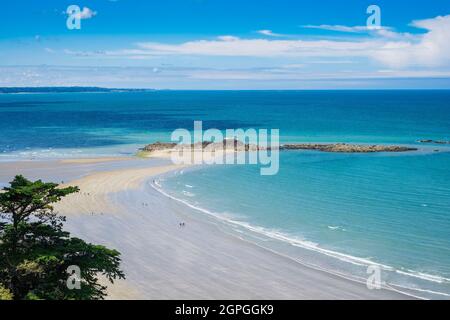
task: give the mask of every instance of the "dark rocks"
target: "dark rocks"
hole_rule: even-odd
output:
[[[149,152],[159,151],[172,149],[178,145],[175,143],[166,143],[156,142],[151,144],[150,144],[141,149],[142,151]]]
[[[425,139],[423,140],[418,140],[417,142],[421,143],[425,143],[440,144],[450,144],[450,141],[438,140]]]
[[[213,151],[221,151],[219,150],[228,151],[256,151],[264,149],[252,144],[246,144],[242,142],[235,139],[226,139],[221,142],[211,142],[205,141],[192,144],[186,144],[166,143],[156,142],[148,145],[140,150],[146,152],[166,151],[175,150],[190,149],[194,151],[202,150]]]
[[[433,143],[434,141],[435,140],[427,139],[425,140],[419,140],[416,142],[423,143]]]
[[[246,144],[237,140],[224,140],[221,142],[201,142],[193,144],[187,144],[165,143],[158,142],[148,145],[141,150],[145,152],[167,151],[174,150],[189,149],[193,151],[203,150],[206,151],[234,151],[238,152],[243,151],[249,152],[247,151],[269,150],[270,147],[265,148],[252,144]],[[280,146],[278,150],[315,150],[325,152],[348,153],[363,153],[386,152],[396,152],[417,151],[417,148],[402,146],[374,145],[364,145],[340,143],[330,144],[314,144],[307,143],[303,144],[285,144]]]
[[[349,153],[362,153],[385,152],[397,152],[416,151],[419,149],[410,147],[400,146],[372,145],[360,145],[352,144],[338,143],[336,144],[286,144],[281,146],[279,150],[314,150],[326,152]]]

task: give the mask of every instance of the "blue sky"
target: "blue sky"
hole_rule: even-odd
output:
[[[406,88],[450,88],[450,3],[445,0],[412,1],[318,0],[313,1],[289,0],[240,0],[175,0],[155,1],[133,0],[49,1],[18,0],[2,5],[3,14],[0,20],[0,86],[92,85],[110,87],[129,87],[170,89],[285,89]],[[81,30],[70,30],[66,27],[67,7],[74,4],[82,9]],[[381,27],[375,30],[367,28],[367,6],[377,4],[381,10]]]

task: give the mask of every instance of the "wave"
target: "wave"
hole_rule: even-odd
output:
[[[335,231],[336,230],[345,231],[347,230],[340,226],[328,226],[328,229]]]
[[[0,150],[0,160],[10,161],[11,160],[58,160],[62,159],[85,158],[110,157],[129,155],[133,155],[136,149],[135,145],[119,145],[117,146],[92,147],[68,148],[70,147],[59,148],[54,148],[50,147],[46,148],[32,148],[28,147],[20,150],[8,150],[10,149]]]
[[[183,190],[183,192],[182,190],[183,195],[190,197],[194,197],[197,196],[193,193]]]
[[[397,273],[409,276],[418,278],[420,279],[429,281],[442,284],[445,283],[450,283],[450,279],[448,278],[443,277],[429,274],[408,269],[407,271],[395,270]]]
[[[392,272],[401,275],[440,284],[450,284],[450,278],[425,273],[412,270],[399,270],[394,267],[374,261],[369,258],[358,257],[343,253],[323,248],[317,243],[310,241],[276,230],[250,224],[242,221],[236,220],[230,215],[225,215],[212,211],[191,203],[190,202],[176,197],[163,190],[161,183],[164,179],[153,180],[150,185],[153,189],[166,197],[183,204],[195,210],[214,217],[229,225],[242,228],[265,237],[287,243],[293,246],[316,252],[343,262],[362,267],[376,266],[382,270]],[[410,291],[414,291],[450,297],[450,294],[438,291],[406,286],[392,283],[390,284],[384,283],[385,287],[418,298],[425,299],[425,297],[416,296],[409,293],[398,290],[396,287]],[[332,270],[324,269],[314,265],[310,265],[303,262],[301,263],[310,267],[348,278],[348,276]],[[361,278],[355,276],[349,280],[361,282]],[[333,230],[342,229],[338,226],[327,226]],[[234,230],[242,234],[242,231],[234,229]],[[293,260],[300,262],[296,259]]]

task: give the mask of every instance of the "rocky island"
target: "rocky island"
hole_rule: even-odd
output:
[[[156,142],[148,145],[140,150],[141,155],[150,156],[159,152],[165,152],[190,149],[193,151],[203,150],[211,152],[222,151],[248,152],[271,149],[264,147],[260,147],[254,144],[247,144],[235,139],[236,140],[224,140],[221,142],[206,142],[191,144],[183,144]],[[405,146],[379,145],[351,144],[343,143],[324,144],[302,143],[295,143],[293,144],[286,144],[280,145],[279,150],[281,151],[298,150],[312,150],[324,152],[345,153],[364,153],[387,152],[398,152],[417,151],[417,148],[409,147]]]
[[[341,143],[327,144],[312,144],[308,143],[306,144],[285,144],[280,146],[280,150],[315,150],[324,152],[347,153],[363,153],[386,152],[397,152],[416,151],[419,149],[410,147],[402,146],[374,145],[352,144]]]
[[[450,141],[438,140],[426,139],[422,139],[424,140],[418,140],[417,142],[421,143],[436,144],[450,144]]]
[[[208,142],[208,141],[191,144],[182,144],[170,143],[156,142],[148,145],[141,149],[142,152],[147,152],[149,153],[161,151],[180,150],[190,149],[194,151],[200,150],[215,151],[255,151],[263,149],[253,144],[246,144],[238,140],[234,139],[226,139],[221,142]]]

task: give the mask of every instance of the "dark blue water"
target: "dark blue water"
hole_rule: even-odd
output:
[[[450,139],[450,113],[449,109],[450,91],[311,91],[297,92],[293,91],[233,92],[202,92],[159,91],[143,93],[49,94],[0,95],[0,153],[30,150],[46,152],[50,148],[106,148],[151,142],[160,139],[169,139],[171,131],[178,128],[192,128],[194,120],[204,120],[204,128],[281,128],[282,141],[321,141],[411,143],[420,138],[441,139]]]

